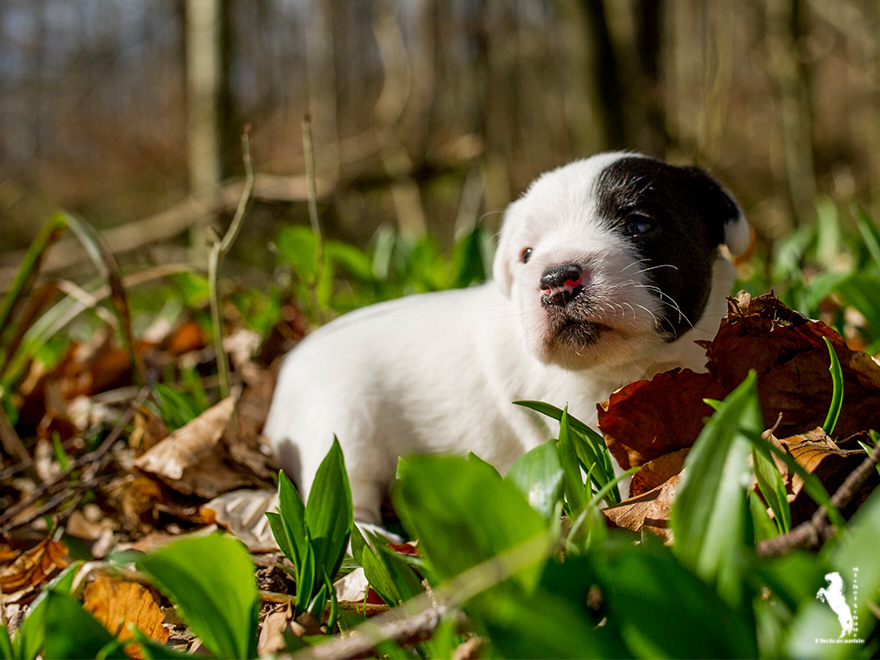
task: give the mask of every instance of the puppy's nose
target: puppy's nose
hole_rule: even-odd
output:
[[[585,273],[577,264],[563,264],[548,269],[543,273],[540,281],[542,294],[542,301],[543,305],[563,307],[573,298],[580,294],[584,286]]]

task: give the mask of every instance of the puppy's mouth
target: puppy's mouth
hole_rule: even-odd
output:
[[[571,313],[575,310],[548,310],[544,343],[549,347],[557,347],[564,346],[582,349],[596,344],[603,335],[612,330],[610,326],[597,320],[582,312]]]

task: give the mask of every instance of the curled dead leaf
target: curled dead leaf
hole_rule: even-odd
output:
[[[251,552],[267,552],[279,550],[274,538],[265,513],[269,511],[277,511],[278,497],[277,491],[241,489],[220,495],[201,507],[200,512],[206,523],[215,523],[226,529],[242,541]]]
[[[681,475],[676,474],[659,486],[639,496],[631,498],[617,505],[606,508],[602,512],[611,523],[618,527],[637,532],[651,532],[668,541],[671,536],[668,529],[669,511]]]
[[[37,587],[56,575],[59,571],[68,566],[70,562],[65,544],[48,537],[34,547],[22,553],[8,566],[0,572],[0,592],[9,596],[5,599],[7,603],[17,602],[28,597]]]

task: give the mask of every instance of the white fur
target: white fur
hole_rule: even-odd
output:
[[[710,302],[694,328],[670,344],[659,336],[654,318],[664,303],[643,286],[646,276],[624,238],[596,222],[592,186],[600,170],[624,154],[606,154],[568,165],[540,178],[506,213],[494,265],[495,281],[469,289],[414,296],[375,305],[346,315],[311,334],[284,361],[265,431],[282,466],[306,493],[335,435],[339,438],[350,478],[356,521],[380,524],[379,506],[394,477],[398,457],[413,453],[474,453],[504,471],[524,452],[555,436],[557,431],[548,419],[510,403],[515,400],[532,399],[568,407],[574,416],[595,424],[597,403],[625,384],[679,366],[704,369],[704,353],[693,341],[714,336],[734,277],[731,265],[719,255],[715,262]],[[544,268],[570,259],[589,266],[592,290],[602,302],[596,319],[611,328],[595,344],[578,349],[547,348],[538,281]],[[731,223],[727,240],[742,238],[744,219]],[[535,257],[525,264],[519,262],[523,246],[535,248]]]

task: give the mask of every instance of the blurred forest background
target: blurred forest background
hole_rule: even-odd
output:
[[[52,212],[63,207],[101,228],[124,263],[164,261],[205,242],[199,226],[231,216],[242,186],[241,132],[249,124],[257,181],[254,206],[234,257],[257,273],[274,263],[266,247],[281,223],[308,223],[302,120],[311,113],[322,223],[329,234],[363,245],[381,223],[393,223],[406,234],[432,233],[447,247],[455,234],[482,219],[494,231],[503,207],[542,171],[604,149],[633,149],[678,163],[696,163],[709,169],[735,193],[765,242],[814,219],[816,198],[826,196],[842,206],[856,199],[876,218],[880,200],[880,2],[865,0],[313,0],[0,0],[0,284],[7,285],[27,243]],[[46,267],[57,270],[77,263],[77,250],[53,250]]]

